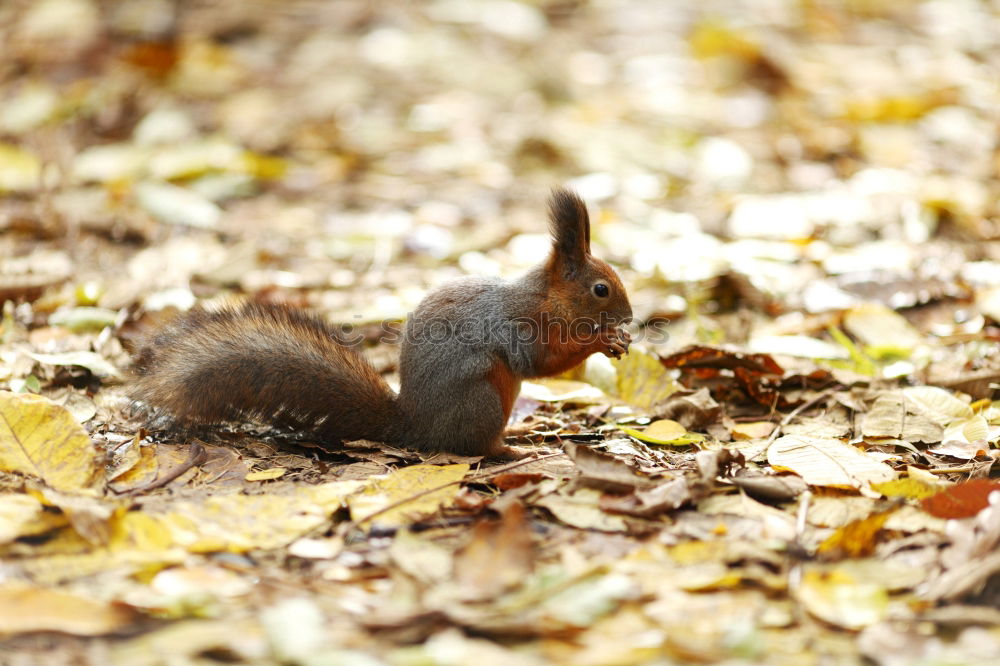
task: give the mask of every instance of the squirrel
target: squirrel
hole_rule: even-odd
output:
[[[395,394],[375,368],[328,323],[297,308],[252,302],[210,311],[199,306],[178,317],[143,342],[136,353],[129,397],[185,425],[251,420],[310,434],[330,443],[367,438],[427,453],[440,452],[496,458],[522,458],[526,452],[503,444],[503,433],[522,380],[555,375],[575,367],[595,351],[617,358],[626,353],[632,337],[621,327],[633,318],[628,296],[614,269],[590,254],[590,224],[586,205],[574,192],[556,187],[549,198],[549,215],[552,249],[545,262],[515,280],[469,276],[444,284],[424,297],[405,324],[401,346],[399,395]]]

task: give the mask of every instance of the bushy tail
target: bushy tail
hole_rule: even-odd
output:
[[[129,388],[130,397],[156,409],[163,410],[179,422],[187,425],[251,420],[293,430],[314,433],[327,442],[365,438],[386,441],[399,418],[395,394],[370,363],[359,352],[343,343],[338,332],[323,320],[296,309],[251,303],[238,307],[227,307],[214,312],[197,308],[177,318],[142,344],[135,361],[135,377]]]

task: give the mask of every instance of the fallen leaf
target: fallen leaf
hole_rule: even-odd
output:
[[[917,386],[902,389],[902,393],[906,400],[916,407],[917,413],[921,413],[931,418],[942,427],[957,419],[967,419],[974,416],[970,403],[959,398],[947,390],[931,386]]]
[[[877,537],[893,510],[871,514],[863,519],[851,522],[839,528],[818,546],[818,553],[830,556],[843,557],[866,557],[873,553],[877,544]]]
[[[660,514],[680,507],[694,499],[691,487],[686,478],[681,477],[664,481],[653,487],[640,489],[629,495],[613,498],[603,498],[600,506],[605,510],[610,512],[636,516],[644,518],[652,518]]]
[[[939,483],[932,483],[918,479],[910,478],[903,478],[884,482],[871,484],[871,488],[886,497],[903,497],[907,499],[924,499],[940,492],[943,486]]]
[[[245,475],[244,479],[249,482],[275,480],[282,477],[287,470],[279,467],[277,468],[271,468],[254,472],[251,472]]]
[[[701,434],[688,432],[680,423],[667,419],[662,419],[653,422],[643,430],[621,426],[622,431],[640,441],[648,444],[678,446],[685,446],[699,443],[704,441],[705,437]]]
[[[531,528],[522,503],[512,503],[506,508],[499,521],[480,520],[474,527],[470,539],[461,550],[456,553],[454,561],[454,577],[465,599],[491,599],[522,584],[533,569],[536,556],[536,550]]]
[[[554,516],[562,522],[573,527],[609,532],[621,532],[627,529],[625,521],[619,516],[608,514],[600,507],[601,497],[601,492],[591,488],[580,488],[574,491],[567,491],[563,490],[546,495],[534,503],[551,511]]]
[[[882,358],[888,356],[907,356],[923,341],[920,333],[902,316],[888,307],[874,303],[865,303],[849,309],[844,315],[844,327],[865,346],[866,353],[874,358]]]
[[[868,456],[861,450],[835,439],[788,435],[775,440],[768,450],[768,462],[777,470],[793,471],[811,485],[845,488],[868,488],[869,483],[887,481],[896,478],[896,473],[891,467]]]
[[[796,534],[794,515],[760,502],[741,493],[728,495],[713,495],[699,502],[697,506],[699,512],[706,515],[731,515],[758,520],[760,524],[759,532],[760,536],[766,539],[776,539],[787,541],[794,539]]]
[[[730,430],[734,440],[739,440],[759,439],[768,437],[772,433],[777,424],[767,421],[759,421],[761,422],[740,423],[734,425]]]
[[[675,420],[689,430],[698,430],[719,421],[722,413],[722,406],[712,398],[708,389],[703,387],[695,391],[678,391],[659,404],[655,416],[665,419]]]
[[[56,513],[45,511],[42,503],[34,497],[29,495],[13,493],[0,494],[0,545],[24,536],[39,535],[67,524],[66,517]]]
[[[122,374],[117,368],[97,353],[89,351],[70,351],[66,352],[45,354],[46,353],[28,353],[29,356],[40,363],[58,366],[77,366],[85,368],[97,377],[102,378],[108,377],[121,378]]]
[[[747,494],[759,500],[778,501],[791,501],[809,487],[802,478],[796,475],[761,475],[738,475],[729,479],[736,486],[743,489]]]
[[[862,434],[867,438],[883,438],[902,439],[908,442],[916,442],[933,443],[941,441],[944,430],[942,425],[937,420],[921,412],[920,404],[916,402],[908,402],[898,390],[881,394],[864,417],[862,425]]]
[[[921,505],[927,513],[940,518],[964,518],[974,516],[989,505],[989,497],[992,492],[1000,490],[1000,482],[987,479],[974,479],[968,481],[955,484],[944,490],[922,500]]]
[[[152,215],[165,223],[207,229],[211,229],[217,226],[222,215],[221,209],[214,203],[192,190],[164,182],[142,182],[135,186],[136,197],[140,206]]]
[[[648,409],[670,397],[680,387],[656,356],[633,346],[629,354],[614,363],[617,370],[617,394],[623,401],[641,408]]]
[[[434,513],[456,496],[459,490],[459,482],[469,470],[469,464],[453,464],[444,466],[424,465],[414,465],[399,469],[386,476],[371,478],[362,491],[352,495],[347,500],[352,519],[358,522],[383,527],[401,527]],[[398,503],[400,505],[389,509],[369,521],[368,517]]]
[[[138,445],[138,434],[129,446],[121,465],[113,468],[109,486],[119,493],[144,486],[155,481],[159,473],[159,459],[157,455],[157,445],[151,444],[144,446]]]
[[[784,370],[769,354],[749,354],[737,351],[697,345],[692,345],[662,359],[662,364],[669,368],[708,368],[733,370],[737,368],[742,368],[756,374],[784,375]]]
[[[989,446],[986,442],[981,440],[977,442],[968,442],[957,440],[950,440],[928,448],[928,451],[937,455],[947,456],[963,460],[971,460],[988,455],[989,451]]]
[[[836,569],[824,572],[809,569],[805,573],[796,595],[805,608],[813,615],[820,619],[840,627],[851,630],[858,630],[884,620],[888,612],[889,602],[887,590],[881,585],[859,581],[849,574]]]
[[[32,394],[17,394],[0,390],[0,470],[14,472],[36,478],[55,490],[96,495],[103,475],[103,468],[96,449],[85,431],[69,411],[40,396]]]
[[[942,441],[958,441],[968,443],[981,442],[985,442],[991,439],[991,430],[986,420],[983,416],[977,414],[967,418],[961,418],[952,422],[946,427],[942,437]]]
[[[588,447],[571,443],[566,443],[566,450],[581,473],[581,483],[593,487],[614,492],[626,492],[635,488],[648,487],[656,483],[649,477],[640,473],[624,462],[613,456]]]
[[[559,379],[539,379],[522,383],[520,396],[533,399],[542,402],[566,402],[580,404],[593,404],[607,399],[603,392],[594,386],[583,382]]]
[[[132,623],[133,613],[125,607],[88,599],[58,590],[12,583],[0,586],[0,633],[9,634],[43,631],[53,631],[82,636],[97,636],[112,633]]]

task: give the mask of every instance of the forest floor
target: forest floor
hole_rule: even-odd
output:
[[[532,1],[7,0],[0,4],[0,564],[0,664],[34,664],[575,665],[674,664],[1000,664],[1000,479],[990,478],[1000,439],[1000,215],[1000,87],[1000,6],[997,2],[892,0]],[[633,350],[620,361],[597,356],[563,378],[525,382],[512,416],[510,444],[539,447],[538,458],[502,465],[454,455],[423,456],[367,440],[334,445],[298,441],[255,424],[228,424],[193,438],[151,429],[123,396],[135,342],[179,310],[246,299],[299,305],[366,336],[365,354],[392,383],[400,354],[392,336],[428,289],[462,274],[517,275],[547,254],[545,198],[557,184],[578,190],[593,218],[593,252],[619,269],[635,310]]]

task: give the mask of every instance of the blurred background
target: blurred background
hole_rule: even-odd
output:
[[[922,332],[945,336],[982,334],[1000,314],[997,228],[1000,2],[975,0],[710,0],[702,2],[635,0],[329,1],[3,0],[0,20],[0,298],[32,302],[37,313],[78,305],[117,309],[143,303],[151,310],[230,290],[315,306],[335,319],[371,321],[404,317],[431,285],[463,273],[513,274],[547,253],[543,204],[549,187],[566,183],[585,196],[594,218],[595,251],[623,270],[640,321],[674,320],[673,340],[748,341],[766,334],[823,331],[827,325],[807,318],[874,302],[907,313]],[[735,316],[707,321],[700,314]]]

